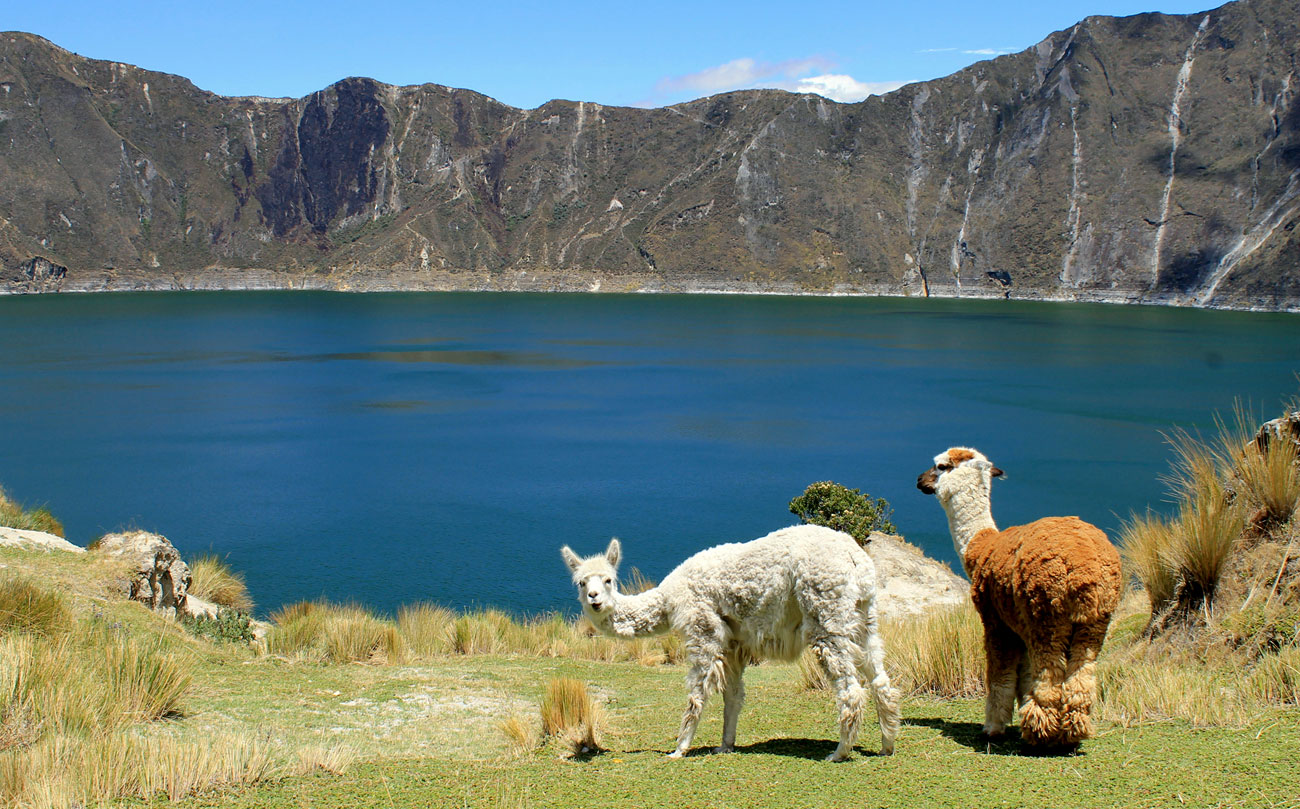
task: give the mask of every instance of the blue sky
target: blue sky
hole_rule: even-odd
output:
[[[734,89],[762,86],[816,92],[848,102],[910,82],[944,76],[977,61],[1028,48],[1053,32],[1092,15],[1126,15],[1149,11],[1183,14],[1213,8],[1214,0],[995,0],[991,2],[766,2],[481,2],[322,2],[225,0],[213,3],[143,0],[40,0],[10,4],[0,17],[0,28],[33,32],[82,55],[183,75],[203,89],[226,95],[303,96],[347,76],[365,76],[398,85],[429,83],[472,89],[517,107],[534,108],[555,97],[624,106],[661,106]]]

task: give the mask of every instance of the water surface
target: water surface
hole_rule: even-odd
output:
[[[261,614],[301,598],[356,600],[385,611],[423,599],[459,608],[492,605],[529,613],[574,607],[558,545],[595,553],[614,535],[624,540],[625,562],[658,579],[689,553],[717,542],[749,539],[793,522],[785,505],[810,482],[831,479],[891,501],[900,531],[936,557],[956,562],[942,512],[914,483],[934,455],[953,444],[975,445],[1008,473],[995,489],[994,515],[1004,526],[1050,514],[1077,514],[1112,531],[1133,510],[1167,509],[1160,480],[1170,456],[1161,434],[1177,426],[1204,430],[1239,397],[1272,416],[1300,387],[1300,318],[1288,315],[990,301],[702,296],[268,293],[62,295],[0,299],[0,483],[24,503],[47,503],[79,544],[126,525],[162,532],[188,556],[215,550],[246,575]]]

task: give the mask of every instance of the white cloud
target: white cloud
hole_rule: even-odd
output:
[[[759,62],[751,58],[742,58],[690,74],[662,79],[656,85],[656,94],[663,95],[689,91],[707,94],[760,86],[776,78],[793,79],[813,71],[830,67],[827,61],[818,57],[774,63]]]
[[[910,82],[902,81],[880,82],[861,82],[848,75],[838,74],[825,74],[800,79],[782,88],[801,93],[814,93],[837,102],[848,103],[860,101],[871,95],[882,95],[897,89]]]
[[[903,81],[879,82],[861,82],[849,75],[826,72],[834,65],[820,56],[805,59],[791,60],[777,63],[759,62],[751,58],[741,58],[687,75],[664,78],[655,84],[654,98],[640,102],[636,106],[652,106],[670,96],[686,93],[693,97],[743,89],[774,88],[800,93],[815,93],[838,102],[857,102],[869,96],[887,93],[907,83]],[[814,75],[806,74],[823,71]]]
[[[980,48],[982,49],[969,49],[960,51],[964,54],[983,56],[996,56],[1010,54],[1016,52],[1010,49]]]

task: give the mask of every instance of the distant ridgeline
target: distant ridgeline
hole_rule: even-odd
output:
[[[735,92],[652,111],[555,100],[533,110],[514,109],[477,93],[434,85],[395,87],[353,77],[302,99],[227,98],[204,92],[182,78],[80,57],[26,33],[0,34],[0,291],[199,288],[472,289],[854,292],[1100,300],[1263,308],[1300,308],[1300,59],[1300,0],[1242,0],[1203,14],[1089,18],[1025,51],[851,105],[773,90]]]

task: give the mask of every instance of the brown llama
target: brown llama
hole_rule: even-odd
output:
[[[1121,595],[1120,555],[1101,530],[1075,517],[1051,517],[999,531],[992,518],[990,507],[991,480],[1004,474],[976,450],[953,447],[935,458],[933,467],[920,475],[916,484],[922,492],[936,495],[947,514],[955,546],[971,581],[971,597],[984,625],[987,668],[984,734],[992,738],[1002,736],[1019,701],[1022,740],[1038,748],[1072,747],[1092,735],[1091,709],[1095,692],[1095,663]]]

